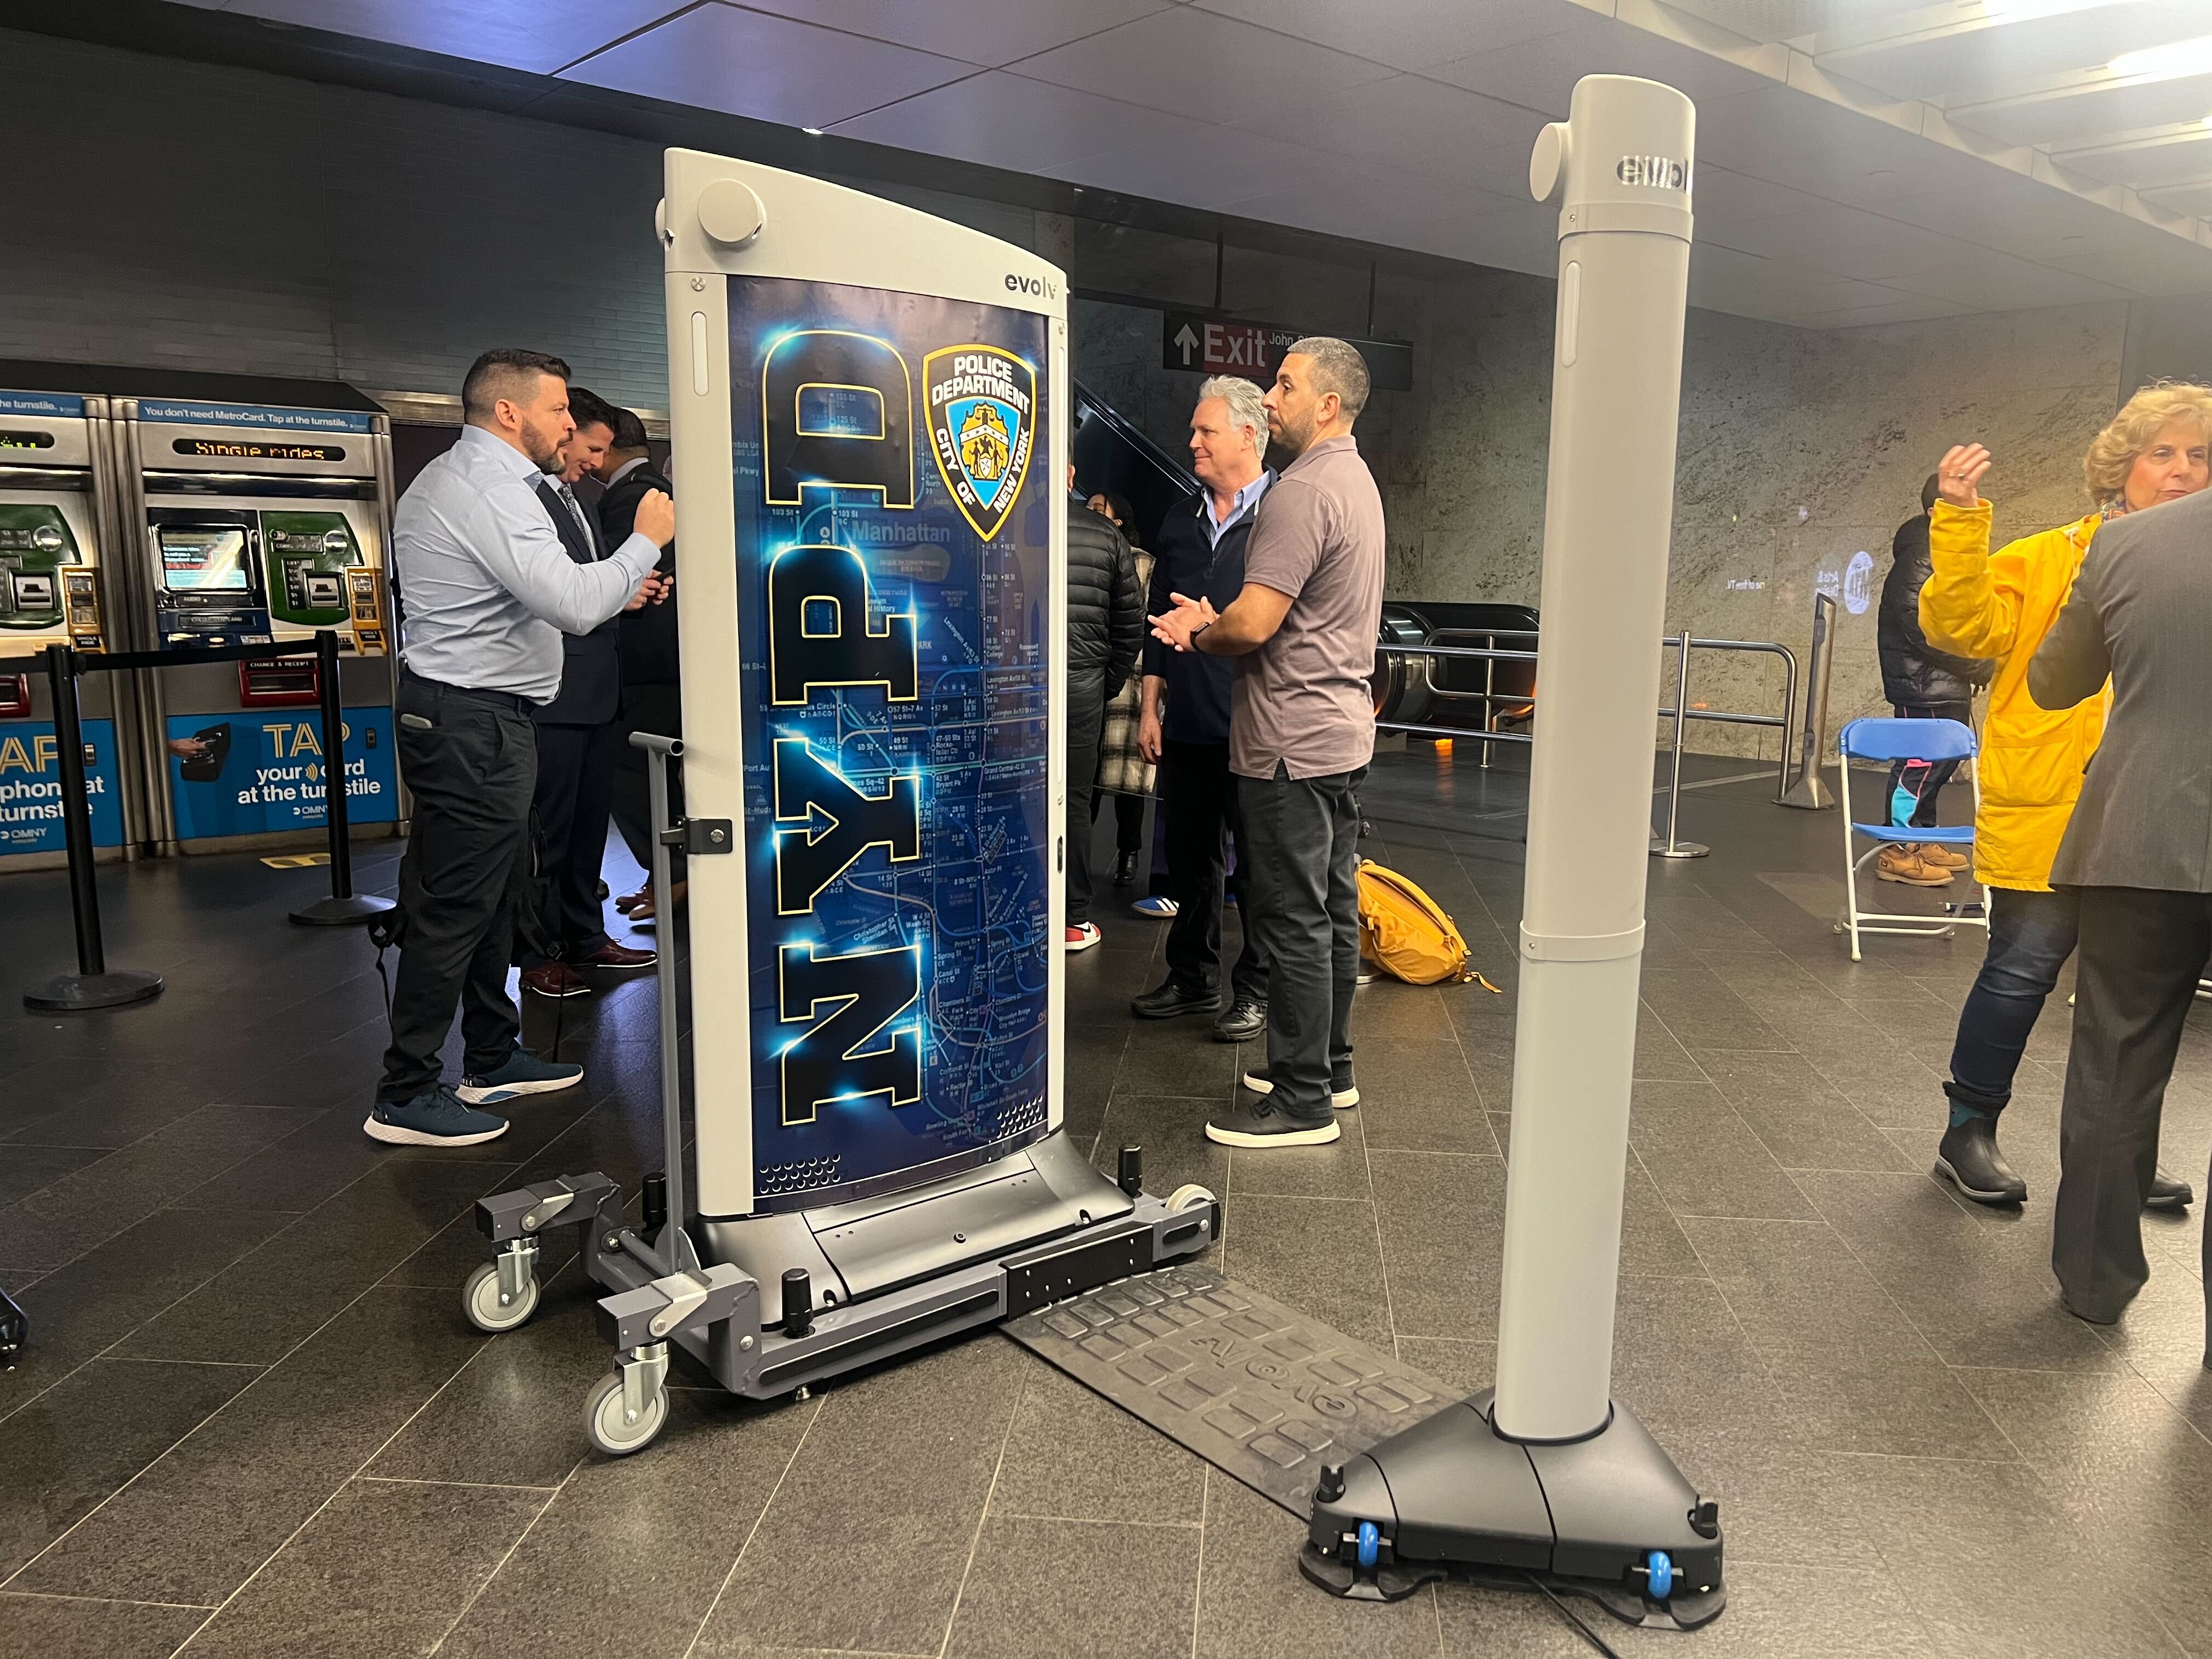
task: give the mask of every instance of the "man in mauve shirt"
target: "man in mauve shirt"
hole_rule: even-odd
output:
[[[1374,718],[1370,684],[1383,586],[1385,535],[1380,495],[1351,434],[1370,392],[1370,374],[1358,352],[1340,339],[1314,336],[1292,344],[1265,400],[1272,440],[1291,458],[1262,500],[1246,551],[1243,589],[1225,611],[1176,592],[1170,612],[1151,619],[1154,635],[1173,647],[1236,659],[1229,758],[1252,859],[1249,896],[1270,958],[1267,1065],[1245,1073],[1235,1104],[1207,1122],[1208,1139],[1251,1148],[1319,1144],[1340,1138],[1334,1110],[1357,1105],[1349,1024],[1359,963],[1356,872],[1359,817],[1356,793],[1373,752]]]

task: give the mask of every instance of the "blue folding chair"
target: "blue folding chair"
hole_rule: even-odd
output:
[[[1836,931],[1850,933],[1852,961],[1861,960],[1860,935],[1873,933],[1950,938],[1960,925],[1988,928],[1986,892],[1978,904],[1945,903],[1942,915],[1896,914],[1862,909],[1856,886],[1862,868],[1891,843],[1930,843],[1972,847],[1975,832],[1971,826],[1928,828],[1854,822],[1850,798],[1850,763],[1855,759],[1875,762],[1972,760],[1978,752],[1977,737],[1969,726],[1949,720],[1869,718],[1850,721],[1838,735],[1839,792],[1845,836],[1847,910]],[[1857,851],[1856,837],[1874,842],[1863,854]],[[1973,780],[1978,816],[1978,769]]]

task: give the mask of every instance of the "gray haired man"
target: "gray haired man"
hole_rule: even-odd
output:
[[[1331,1108],[1356,1105],[1349,1025],[1359,957],[1355,878],[1359,817],[1356,792],[1373,753],[1374,724],[1370,685],[1384,574],[1384,519],[1378,490],[1351,434],[1370,392],[1370,374],[1358,352],[1340,339],[1313,336],[1291,345],[1264,401],[1273,440],[1292,459],[1268,489],[1246,550],[1243,588],[1226,608],[1182,590],[1170,595],[1173,609],[1151,617],[1154,635],[1176,650],[1235,659],[1230,756],[1250,868],[1247,927],[1257,921],[1270,961],[1267,1066],[1246,1074],[1235,1105],[1207,1122],[1208,1139],[1236,1146],[1270,1147],[1333,1142],[1341,1133]]]
[[[1233,665],[1228,658],[1176,650],[1154,637],[1146,644],[1138,743],[1143,757],[1157,765],[1173,919],[1165,945],[1166,979],[1131,1003],[1140,1019],[1215,1013],[1214,1036],[1224,1042],[1250,1041],[1266,1030],[1268,964],[1246,901],[1249,854],[1239,828],[1230,745]],[[1173,593],[1189,594],[1226,609],[1243,586],[1246,544],[1272,476],[1263,464],[1269,426],[1261,387],[1240,377],[1216,376],[1205,380],[1191,418],[1190,453],[1201,489],[1165,516],[1156,538],[1148,614],[1168,612]],[[1230,997],[1224,1012],[1219,990],[1224,890],[1236,897],[1243,919],[1243,945],[1230,975]],[[1235,839],[1238,871],[1224,881],[1224,837]]]

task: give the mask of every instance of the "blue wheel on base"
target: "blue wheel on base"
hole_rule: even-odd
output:
[[[1674,1567],[1670,1556],[1665,1551],[1653,1550],[1648,1553],[1646,1563],[1648,1592],[1656,1600],[1664,1601],[1670,1595],[1674,1577]]]
[[[1364,1571],[1371,1571],[1376,1567],[1379,1554],[1379,1530],[1372,1522],[1361,1522],[1357,1534],[1357,1560],[1358,1567]]]

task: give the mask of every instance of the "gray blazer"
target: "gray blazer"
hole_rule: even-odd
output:
[[[2027,685],[2033,701],[2049,710],[2073,707],[2113,682],[2112,711],[2052,870],[2053,885],[2141,888],[2198,893],[2212,891],[2212,489],[2106,523],[2098,530],[2066,606],[2030,664]]]

